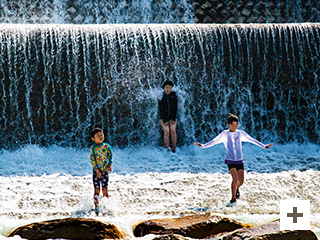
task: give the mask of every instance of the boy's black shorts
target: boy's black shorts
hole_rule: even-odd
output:
[[[100,188],[100,182],[102,187],[108,188],[108,180],[109,182],[108,172],[106,171],[101,171],[101,178],[99,179],[97,178],[97,174],[95,170],[93,170],[93,180],[94,188]]]
[[[236,168],[237,172],[239,170],[244,170],[244,165],[242,164],[227,164],[229,169],[229,170],[233,168]]]

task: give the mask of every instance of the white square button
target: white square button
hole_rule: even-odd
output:
[[[280,203],[280,230],[310,230],[310,201],[308,200],[281,200]]]

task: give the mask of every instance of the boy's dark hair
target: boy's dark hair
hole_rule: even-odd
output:
[[[173,82],[172,82],[168,80],[166,81],[162,84],[162,88],[164,89],[166,85],[169,85],[173,87],[174,86]]]
[[[100,128],[94,128],[90,133],[91,138],[94,138],[95,134],[101,132],[102,132],[104,131]]]
[[[229,114],[227,117],[227,122],[228,124],[232,124],[232,122],[237,122],[238,124],[239,120],[238,116],[234,115],[230,113]]]

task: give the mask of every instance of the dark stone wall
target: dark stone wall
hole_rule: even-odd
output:
[[[281,0],[257,1],[251,0],[247,1],[237,0],[195,0],[193,4],[194,10],[195,8],[196,23],[291,23],[314,22],[320,22],[320,1],[313,0],[303,1],[291,1]]]
[[[45,0],[35,0],[31,1],[23,0],[0,0],[0,23],[21,24],[102,24],[141,23],[194,23],[194,10],[192,6],[193,0],[166,0],[156,1],[134,0]]]

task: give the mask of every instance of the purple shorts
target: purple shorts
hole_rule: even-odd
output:
[[[98,180],[97,175],[97,174],[95,170],[93,170],[93,180],[94,188],[100,188],[100,182],[102,187],[108,188],[108,183],[109,179],[108,172],[106,171],[101,171],[101,176]]]

